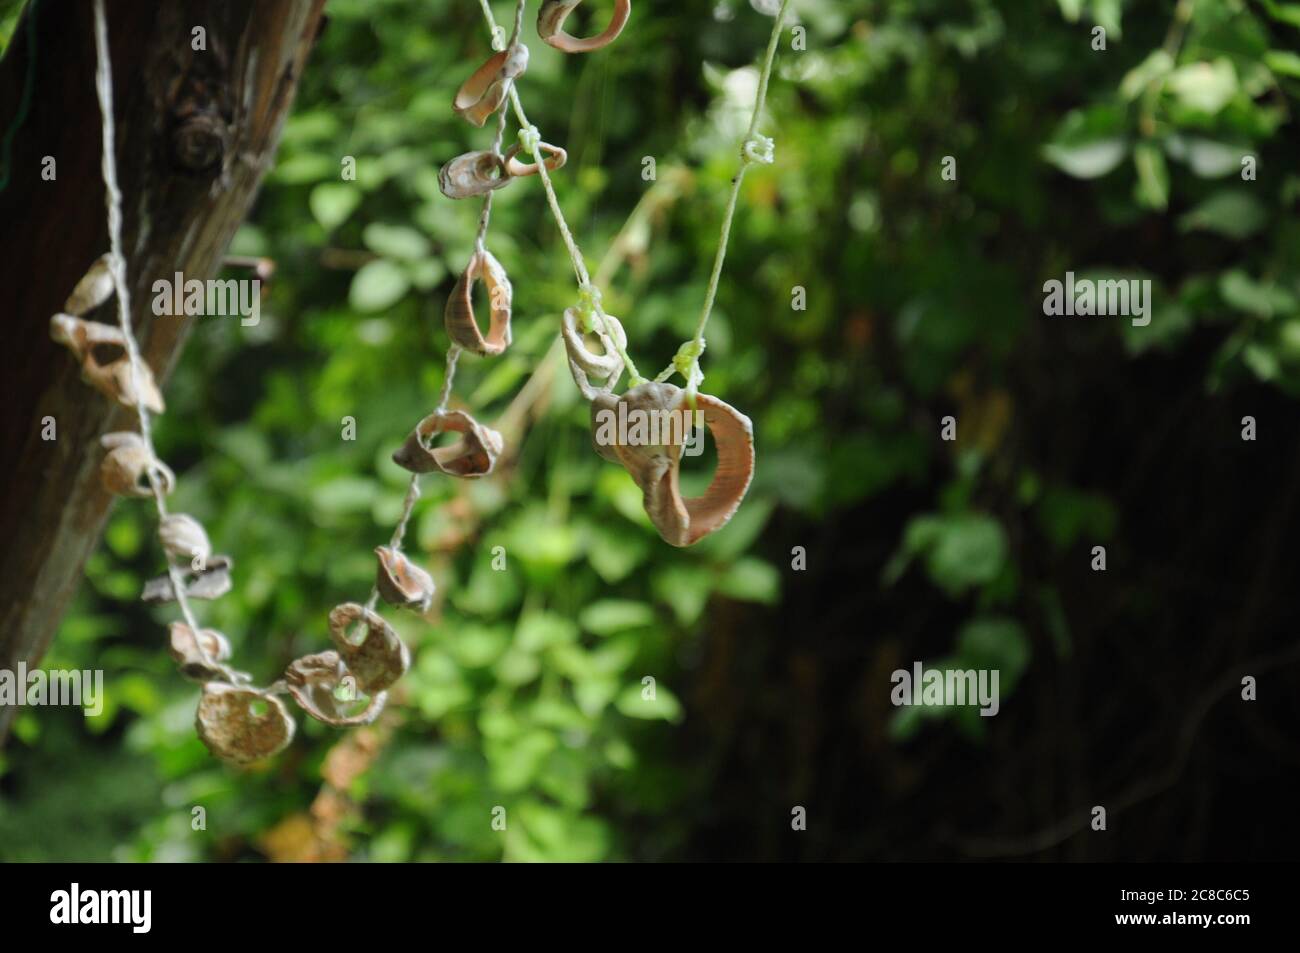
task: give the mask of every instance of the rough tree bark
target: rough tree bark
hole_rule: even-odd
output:
[[[95,59],[92,6],[87,0],[38,0],[35,13],[36,67],[30,113],[14,139],[11,180],[0,196],[0,310],[5,336],[0,383],[0,456],[4,470],[0,523],[0,670],[37,664],[45,653],[104,525],[110,500],[97,481],[100,434],[137,427],[133,412],[113,406],[79,379],[77,363],[49,337],[48,323],[88,265],[108,248],[102,183],[100,116],[94,88]],[[301,71],[320,28],[324,0],[108,0],[107,11],[115,88],[116,152],[124,202],[124,240],[135,327],[143,355],[163,382],[195,319],[152,315],[150,285],[179,271],[187,278],[211,278],[271,162]],[[30,57],[26,19],[33,15],[30,5],[0,66],[0,131],[7,130],[18,111]],[[56,420],[57,440],[42,440],[42,419]],[[89,317],[116,323],[112,302]],[[0,745],[14,710],[0,708]],[[55,179],[43,179],[47,156],[55,160]],[[206,49],[196,49],[199,26]]]

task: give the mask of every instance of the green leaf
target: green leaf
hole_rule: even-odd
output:
[[[677,723],[682,717],[682,706],[674,694],[657,681],[652,687],[642,684],[630,685],[619,694],[615,704],[617,710],[628,717],[651,720],[664,720]],[[653,697],[647,697],[653,689]]]
[[[1154,143],[1142,142],[1134,149],[1134,160],[1138,179],[1136,191],[1136,197],[1143,206],[1162,211],[1167,207],[1169,195],[1169,171],[1163,153]]]
[[[756,558],[745,558],[732,565],[723,576],[718,585],[719,592],[736,599],[762,603],[771,605],[777,603],[780,597],[781,581],[779,572],[771,565]]]
[[[1221,274],[1219,281],[1219,292],[1226,303],[1240,311],[1267,319],[1279,314],[1293,313],[1297,307],[1297,297],[1274,283],[1257,282],[1241,269],[1233,269]]]
[[[607,635],[624,630],[651,626],[655,620],[653,609],[650,605],[632,600],[606,599],[594,602],[582,610],[579,616],[579,622],[583,628],[597,635]]]
[[[408,226],[373,223],[366,226],[363,232],[363,240],[368,248],[383,257],[409,260],[424,259],[430,252],[430,241],[420,232]]]
[[[1105,175],[1115,169],[1123,160],[1128,148],[1127,141],[1119,136],[1070,146],[1051,144],[1044,147],[1044,157],[1063,172],[1075,178],[1090,179]]]
[[[353,186],[341,183],[323,183],[314,187],[309,197],[309,206],[314,218],[328,233],[344,222],[360,204],[362,197],[360,191]]]
[[[1177,68],[1166,78],[1165,88],[1175,95],[1182,105],[1193,110],[1213,115],[1221,111],[1236,94],[1239,88],[1237,74],[1230,60],[1220,57],[1212,63],[1206,62],[1193,63]]]
[[[1291,51],[1279,50],[1271,50],[1263,55],[1263,62],[1272,72],[1295,78],[1300,78],[1300,54]]]
[[[405,295],[411,285],[405,271],[396,264],[385,259],[379,259],[367,263],[354,275],[349,292],[349,302],[354,309],[364,313],[381,311],[396,303]]]
[[[1157,49],[1150,53],[1145,59],[1126,74],[1120,85],[1121,95],[1128,101],[1134,100],[1145,91],[1150,84],[1168,75],[1174,66],[1174,60],[1165,49]]]
[[[1263,205],[1253,196],[1243,191],[1226,190],[1215,193],[1183,216],[1178,224],[1183,231],[1204,230],[1240,240],[1255,234],[1267,224],[1268,217]]]

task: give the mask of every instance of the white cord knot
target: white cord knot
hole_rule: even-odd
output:
[[[518,132],[518,140],[522,149],[530,154],[536,156],[541,141],[540,137],[540,133],[536,126],[530,124],[526,127],[521,127]]]
[[[754,137],[745,142],[742,152],[742,157],[746,163],[773,164],[775,157],[774,153],[775,147],[774,139],[756,133]]]

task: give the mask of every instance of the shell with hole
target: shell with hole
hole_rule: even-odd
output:
[[[620,34],[628,21],[631,9],[631,0],[615,0],[613,13],[610,22],[602,32],[594,36],[582,39],[574,37],[563,30],[563,24],[572,11],[580,4],[582,0],[543,0],[537,19],[537,31],[540,38],[549,45],[567,53],[585,53],[600,49],[614,41]]]
[[[500,433],[478,422],[466,412],[457,410],[431,414],[420,422],[401,448],[392,455],[394,462],[413,473],[441,472],[449,475],[466,478],[479,478],[491,473],[505,445]],[[462,438],[451,446],[433,448],[431,440],[440,433],[454,432],[462,434]]]
[[[409,653],[405,645],[385,620],[376,613],[356,603],[345,603],[330,611],[329,622],[331,637],[345,665],[356,678],[357,688],[367,693],[381,692],[397,681],[409,668]],[[348,631],[358,624],[364,630],[361,640],[354,641]]]
[[[513,289],[505,270],[498,260],[485,249],[480,249],[472,255],[467,266],[454,287],[444,310],[445,328],[452,341],[460,347],[482,356],[494,356],[503,353],[511,342],[511,321]],[[489,316],[489,331],[486,337],[482,334],[475,317],[473,303],[473,288],[479,280],[483,280],[488,296]]]
[[[453,99],[453,110],[473,125],[482,127],[488,118],[504,104],[514,80],[526,71],[529,59],[529,49],[521,43],[516,43],[510,47],[493,55],[460,86]]]
[[[101,465],[100,474],[102,486],[117,495],[132,497],[149,497],[153,493],[149,477],[151,470],[157,480],[160,490],[165,494],[170,494],[175,487],[175,477],[169,467],[152,456],[140,435],[133,432],[115,432],[104,435],[100,442],[108,451]]]
[[[336,651],[329,650],[297,659],[288,666],[283,677],[285,686],[290,695],[309,716],[335,727],[346,727],[371,724],[385,708],[387,696],[384,692],[375,693],[367,699],[361,699],[357,692],[356,678],[349,671]]]
[[[252,688],[240,687],[218,682],[208,682],[203,688],[196,715],[196,726],[200,738],[213,754],[224,760],[238,764],[247,764],[275,755],[286,747],[293,738],[296,725],[283,703],[275,695]]]
[[[428,612],[435,592],[435,584],[431,575],[415,564],[401,550],[382,546],[375,549],[378,562],[376,586],[380,594],[387,603],[397,607],[410,608],[421,613]]]
[[[616,384],[624,368],[624,362],[618,351],[627,347],[627,337],[621,322],[612,315],[603,315],[605,334],[598,331],[584,332],[577,309],[568,307],[563,314],[561,330],[567,358],[573,380],[586,400],[594,400],[598,393],[607,392]],[[602,349],[599,354],[591,348],[598,344]]]
[[[507,170],[505,159],[497,153],[487,150],[467,152],[450,160],[440,168],[438,178],[440,191],[447,197],[456,200],[480,196],[509,184],[511,177]]]

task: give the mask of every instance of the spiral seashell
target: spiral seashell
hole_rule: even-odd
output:
[[[284,673],[284,685],[291,696],[309,716],[335,727],[346,727],[371,724],[385,708],[387,696],[383,691],[372,695],[359,707],[357,698],[341,700],[336,692],[341,685],[348,685],[355,691],[355,680],[337,652],[329,650],[321,653],[301,657],[290,664]]]
[[[520,162],[516,157],[522,150],[522,146],[516,143],[507,150],[504,159],[505,169],[509,176],[515,178],[530,176],[538,174],[538,164],[534,162]],[[553,172],[564,166],[567,161],[567,152],[562,148],[541,141],[537,147],[547,153],[544,163],[548,172]]]
[[[65,303],[64,310],[70,314],[80,317],[107,301],[114,294],[114,284],[110,266],[111,255],[106,253],[94,262],[77,284]]]
[[[519,42],[507,49],[494,54],[460,86],[453,100],[453,110],[475,126],[482,127],[488,118],[501,107],[509,93],[511,83],[528,68],[529,53],[528,48]]]
[[[430,414],[420,422],[404,444],[392,457],[395,463],[413,473],[443,472],[449,475],[467,478],[477,478],[490,474],[503,450],[504,441],[498,432],[478,422],[464,410]],[[430,442],[438,433],[457,432],[463,435],[461,440],[448,447],[431,448]]]
[[[390,626],[377,614],[356,603],[345,603],[332,610],[328,618],[331,636],[345,665],[356,678],[358,688],[368,693],[380,692],[396,682],[409,668],[409,654],[405,645]],[[366,630],[358,643],[350,639],[348,630],[359,622]]]
[[[388,547],[378,547],[374,550],[378,558],[377,580],[376,585],[381,595],[387,603],[398,607],[411,608],[421,613],[428,612],[435,590],[434,580],[427,572],[415,564],[401,551]]]
[[[494,256],[484,248],[473,253],[466,269],[458,280],[446,305],[444,313],[445,326],[450,339],[462,348],[484,356],[495,356],[503,352],[511,343],[511,316],[513,289],[505,270]],[[473,306],[473,286],[481,278],[484,282],[489,298],[490,320],[488,336],[484,337],[476,322]]]
[[[148,472],[153,471],[164,494],[170,494],[175,487],[175,478],[170,468],[152,456],[140,435],[133,432],[117,432],[104,435],[100,443],[109,451],[100,468],[101,481],[105,488],[118,495],[134,497],[147,497],[153,495]]]
[[[574,308],[567,308],[562,319],[561,330],[571,374],[583,397],[592,401],[597,393],[609,391],[617,382],[624,369],[624,363],[617,349],[608,347],[604,342],[609,338],[620,348],[627,348],[627,338],[621,322],[613,315],[604,315],[606,335],[595,332],[584,334],[581,329],[579,312]],[[604,350],[596,354],[589,346],[598,342]],[[600,387],[593,386],[590,378],[596,378]]]
[[[173,557],[191,563],[197,558],[202,564],[206,562],[212,551],[211,544],[205,529],[200,522],[187,514],[169,514],[160,521],[159,536],[165,551]]]
[[[609,25],[598,35],[583,39],[576,38],[563,31],[563,24],[571,12],[580,4],[582,0],[543,0],[537,19],[537,31],[540,38],[550,46],[568,53],[585,53],[603,48],[617,38],[625,26],[630,15],[631,0],[615,0],[615,7]]]
[[[224,760],[239,764],[246,764],[272,756],[285,748],[292,739],[296,725],[280,699],[271,694],[253,688],[239,687],[215,681],[204,685],[196,715],[196,726],[200,738],[213,754]]]
[[[480,196],[509,184],[510,179],[505,160],[498,153],[484,150],[465,153],[449,161],[441,167],[438,178],[440,190],[449,199],[461,199]]]

